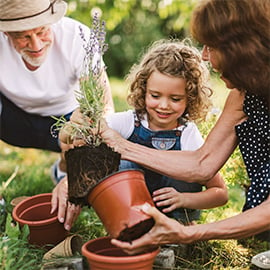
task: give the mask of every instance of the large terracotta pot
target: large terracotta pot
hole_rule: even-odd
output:
[[[109,237],[102,237],[86,242],[82,247],[82,253],[87,259],[89,265],[89,269],[94,270],[152,270],[154,260],[159,251],[158,248],[150,252],[132,256],[127,254],[117,247],[111,244]]]
[[[28,239],[29,243],[34,245],[51,247],[55,245],[64,240],[68,233],[64,228],[63,224],[58,221],[57,216],[57,212],[52,214],[50,213],[51,209],[51,193],[47,193],[43,194],[39,194],[28,198],[22,201],[15,206],[12,213],[14,220],[20,224],[20,226],[27,225],[29,226],[29,237]]]
[[[119,239],[123,241],[131,241],[141,236],[150,230],[154,224],[154,220],[138,208],[146,202],[154,206],[154,203],[148,190],[145,181],[143,171],[136,169],[130,169],[128,170],[123,170],[112,174],[100,181],[90,192],[88,196],[88,202],[93,208],[101,220],[106,230],[111,237]]]

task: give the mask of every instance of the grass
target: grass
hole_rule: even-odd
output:
[[[36,249],[28,245],[27,240],[27,232],[19,230],[18,226],[14,226],[11,219],[12,208],[9,202],[16,197],[26,195],[30,196],[40,193],[51,192],[54,186],[50,178],[50,168],[54,161],[58,158],[58,154],[50,152],[33,149],[25,149],[11,146],[0,141],[0,186],[14,174],[14,178],[8,186],[2,193],[6,201],[7,220],[6,225],[0,232],[0,270],[30,270],[40,269],[42,264],[42,257],[45,251],[41,249]],[[244,241],[229,240],[200,242],[188,246],[187,249],[180,250],[176,257],[177,265],[176,269],[257,269],[250,262],[252,256],[267,249],[266,244],[251,238]],[[239,151],[237,150],[222,169],[221,172],[229,188],[229,202],[225,206],[209,210],[203,211],[200,223],[211,222],[233,216],[240,212],[244,202],[244,194],[242,186],[246,181],[247,177],[245,171]],[[80,234],[83,237],[84,241],[106,235],[104,228],[92,208],[84,207],[81,214],[72,228],[72,232]],[[125,99],[127,92],[127,85],[120,80],[111,78],[114,99],[117,112],[128,108]],[[214,103],[216,108],[222,108],[228,92],[222,88],[225,86],[219,83],[214,78],[213,82],[215,86]],[[203,134],[206,135],[216,121],[216,116],[212,115],[209,121],[199,127]],[[2,212],[0,220],[4,217]]]

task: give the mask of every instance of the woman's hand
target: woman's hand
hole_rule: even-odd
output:
[[[80,110],[78,107],[72,114],[70,118],[70,121],[66,122],[66,123],[59,133],[59,138],[61,142],[67,144],[72,145],[72,147],[85,145],[85,141],[79,137],[73,137],[75,136],[70,134],[74,134],[74,132],[75,126],[80,127],[80,125],[83,129],[87,126],[88,122],[90,127],[91,120],[80,112]]]
[[[142,207],[142,211],[149,215],[153,217],[155,221],[155,225],[149,232],[145,234],[140,238],[135,240],[131,243],[127,242],[123,242],[115,239],[111,239],[111,243],[123,249],[127,253],[131,255],[136,254],[147,251],[152,248],[161,245],[171,243],[186,243],[190,242],[189,238],[184,233],[184,229],[185,227],[175,220],[169,218],[160,212],[157,208],[153,207],[146,203]],[[181,239],[179,238],[181,234]]]
[[[179,192],[173,188],[171,187],[166,187],[154,191],[153,194],[153,200],[156,204],[156,206],[161,207],[167,207],[163,209],[162,212],[167,213],[172,211],[178,208],[182,208],[185,207],[184,202],[184,194]]]
[[[68,201],[68,184],[67,177],[64,177],[55,187],[53,190],[52,194],[51,205],[52,203],[51,213],[54,213],[58,208],[58,218],[59,222],[64,223],[64,225],[65,229],[69,231],[80,213],[81,209],[79,205],[77,206]]]
[[[113,149],[115,151],[121,154],[121,151],[122,147],[126,140],[116,131],[110,128],[109,127],[105,119],[102,119],[101,124],[101,133],[100,131],[101,136],[107,145]]]

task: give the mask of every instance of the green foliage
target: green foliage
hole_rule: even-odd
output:
[[[13,238],[19,238],[21,234],[19,226],[19,224],[14,222],[13,221],[11,214],[8,214],[6,222],[6,226],[5,233],[7,237],[8,238],[12,239]],[[23,236],[22,238],[26,240],[28,239],[26,238],[29,232],[27,231],[26,233],[26,228],[29,228],[26,226],[23,227],[24,231]]]
[[[2,267],[2,269],[0,265],[0,269],[11,270],[17,269],[28,270],[40,269],[41,257],[43,250],[32,247],[31,252],[29,252],[29,245],[27,239],[29,234],[29,230],[28,226],[24,226],[20,229],[19,225],[14,223],[10,213],[7,218],[5,235],[0,236],[0,264]]]
[[[113,95],[113,99],[115,107],[115,111],[118,112],[124,111],[129,109],[130,107],[127,103],[126,99],[128,91],[128,87],[126,83],[124,81],[114,77],[111,77],[110,79],[110,83],[112,87]]]
[[[94,208],[88,207],[83,207],[79,217],[78,218],[72,228],[72,232],[79,234],[82,236],[85,242],[89,240],[90,239],[94,239],[99,237],[106,236],[107,234],[103,225],[93,209]]]
[[[247,187],[249,183],[249,180],[247,175],[246,168],[243,161],[242,156],[238,147],[237,147],[226,163],[220,171],[220,172],[224,179],[227,184],[232,186],[236,185],[242,187],[243,189]],[[215,125],[219,115],[214,114],[210,114],[206,122],[200,123],[199,125],[199,129],[202,134],[205,139],[210,129]]]
[[[13,270],[17,269],[24,270],[40,270],[41,266],[41,261],[42,255],[44,251],[40,249],[33,249],[29,250],[29,245],[26,239],[8,238],[2,238],[0,241],[0,270]]]
[[[91,14],[98,10],[106,22],[107,28],[107,40],[110,48],[108,54],[103,58],[108,67],[108,75],[123,78],[130,68],[136,61],[144,48],[157,39],[164,38],[175,37],[179,39],[189,35],[189,24],[191,12],[197,0],[175,0],[171,1],[157,0],[116,0],[112,1],[90,0],[69,0],[69,5],[68,16],[76,19],[88,25],[89,12]]]

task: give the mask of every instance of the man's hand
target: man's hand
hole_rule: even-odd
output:
[[[52,204],[51,213],[54,213],[58,208],[58,218],[59,222],[64,223],[64,225],[65,229],[69,231],[80,213],[81,209],[81,207],[73,204],[68,201],[68,184],[67,177],[65,177],[57,184],[53,190],[51,204]]]

